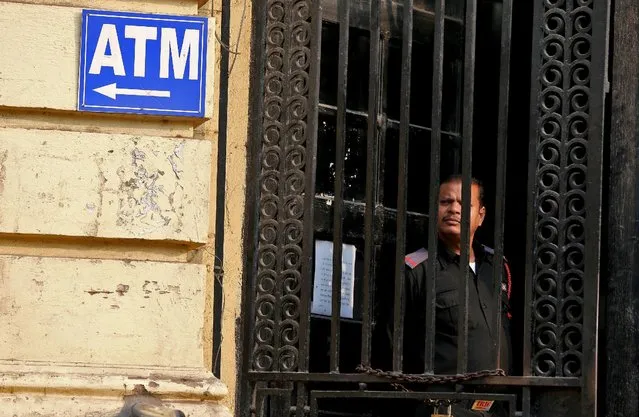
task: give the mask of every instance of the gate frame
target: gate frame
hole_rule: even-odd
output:
[[[639,207],[639,165],[637,149],[639,145],[639,124],[637,119],[639,112],[639,55],[636,48],[639,43],[639,6],[634,0],[614,0],[614,32],[611,40],[612,58],[610,75],[611,79],[609,153],[607,162],[609,167],[607,198],[608,207],[607,228],[607,274],[602,284],[605,292],[605,347],[600,357],[604,363],[604,389],[605,415],[609,417],[639,415],[639,303]]]
[[[587,5],[593,3],[592,50],[590,96],[588,162],[587,181],[590,191],[587,196],[586,240],[584,276],[598,278],[584,280],[585,308],[583,322],[595,327],[584,326],[582,370],[587,370],[580,379],[584,381],[576,386],[576,378],[539,378],[525,372],[523,377],[496,377],[481,381],[499,384],[525,386],[524,412],[531,412],[531,388],[543,386],[561,388],[581,386],[581,416],[595,416],[597,411],[597,333],[599,281],[598,275],[601,235],[602,167],[605,91],[608,52],[609,0],[564,0],[571,3],[581,1]],[[299,372],[252,372],[252,351],[254,346],[255,294],[256,285],[258,228],[260,221],[260,181],[262,142],[264,131],[264,65],[266,57],[266,1],[253,0],[253,17],[251,79],[250,93],[251,97],[248,133],[250,140],[248,153],[246,221],[244,233],[247,258],[243,274],[242,297],[242,332],[238,340],[242,355],[241,373],[238,384],[238,415],[247,415],[256,392],[251,389],[268,380],[290,388],[264,388],[260,390],[287,391],[297,384],[301,391],[305,383],[314,380],[333,380],[327,375],[316,375],[317,379],[305,371],[306,367],[304,356],[300,355]],[[539,83],[542,65],[541,54],[541,34],[546,12],[543,7],[543,0],[535,0],[533,48],[530,141],[531,155],[537,155],[539,108],[541,97]],[[313,153],[306,158],[312,173],[305,175],[306,194],[304,208],[304,225],[312,224],[312,208],[316,138],[317,109],[312,106],[318,96],[319,84],[312,80],[309,95],[310,106],[308,119],[307,148]],[[341,374],[341,381],[362,382],[379,382],[384,380],[370,375]],[[302,272],[306,278],[310,278],[312,249],[306,244]],[[534,219],[530,215],[528,241],[532,248],[535,244],[533,234]],[[308,343],[307,329],[300,319],[300,339]],[[312,50],[311,57],[319,61],[319,41],[315,39],[316,50]],[[533,182],[537,179],[537,175],[529,175],[529,191],[534,189]],[[300,306],[303,312],[308,310],[308,293]],[[526,276],[531,276],[534,266],[529,263]],[[307,227],[303,236],[312,236],[312,228]],[[532,300],[532,291],[529,287],[527,300]],[[570,415],[568,405],[564,405],[565,415]],[[321,21],[312,23],[321,28]],[[309,75],[314,81],[316,73]],[[305,351],[300,343],[300,353]],[[531,333],[534,325],[529,322]],[[531,172],[535,164],[531,161]]]

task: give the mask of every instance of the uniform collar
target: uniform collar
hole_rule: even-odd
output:
[[[438,251],[439,256],[449,263],[454,262],[459,264],[460,256],[452,251],[445,245],[443,241],[439,240]],[[483,245],[474,240],[473,246],[473,250],[475,255],[475,262],[478,263],[482,262],[486,257],[486,252]]]

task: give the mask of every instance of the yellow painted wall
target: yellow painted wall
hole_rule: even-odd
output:
[[[5,335],[0,343],[0,414],[23,416],[114,416],[127,412],[136,400],[182,409],[191,417],[225,415],[233,412],[237,374],[236,320],[239,316],[243,259],[242,236],[245,190],[251,14],[251,1],[231,0],[231,43],[233,68],[230,74],[224,219],[224,297],[222,346],[212,346],[215,225],[220,47],[214,32],[220,33],[221,0],[25,0],[0,2],[0,113],[0,332]],[[81,8],[210,16],[206,121],[142,116],[82,113],[76,112]],[[211,375],[212,356],[220,349],[222,381]]]
[[[224,300],[221,355],[222,360],[221,378],[230,391],[225,403],[234,410],[235,391],[237,380],[237,370],[240,365],[237,361],[238,347],[236,343],[238,329],[236,323],[241,314],[241,298],[242,278],[245,256],[243,249],[244,203],[246,187],[247,136],[248,122],[251,49],[251,31],[252,12],[250,0],[231,0],[230,33],[231,42],[229,46],[232,51],[230,58],[229,89],[228,94],[229,100],[227,138],[226,190],[224,257]],[[216,0],[215,17],[220,20],[221,1]]]

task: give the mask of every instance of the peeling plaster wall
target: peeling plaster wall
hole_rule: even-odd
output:
[[[183,410],[189,417],[230,415],[234,407],[237,366],[236,323],[239,317],[243,254],[242,247],[248,113],[251,1],[231,1],[231,48],[236,51],[229,83],[227,144],[224,219],[224,298],[222,346],[213,346],[213,280],[217,167],[220,46],[215,39],[222,6],[221,0],[0,0],[0,31],[7,42],[0,42],[0,330],[5,336],[0,342],[0,416],[127,417],[133,400],[148,401]],[[206,120],[76,112],[80,15],[82,8],[210,16]],[[221,348],[222,372],[220,381],[211,374],[213,355]]]
[[[0,256],[0,335],[0,358],[29,362],[81,363],[87,365],[158,367],[187,367],[204,369],[202,352],[204,324],[204,290],[206,269],[205,265],[167,263]]]
[[[210,145],[207,141],[136,136],[0,128],[0,232],[14,233],[149,239],[165,239],[203,243],[207,242],[209,203]]]

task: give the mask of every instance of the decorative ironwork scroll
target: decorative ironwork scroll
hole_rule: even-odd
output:
[[[543,0],[543,21],[541,43],[541,63],[539,77],[541,91],[538,97],[538,109],[535,186],[534,245],[532,308],[532,374],[538,376],[581,376],[583,359],[584,281],[588,147],[591,117],[592,0]]]
[[[260,186],[256,294],[253,359],[252,368],[257,371],[294,371],[298,369],[299,360],[300,314],[300,299],[302,268],[304,199],[307,129],[311,29],[310,24],[311,0],[268,0],[266,7],[266,37],[264,73],[263,130],[261,149],[261,170],[259,178]]]

